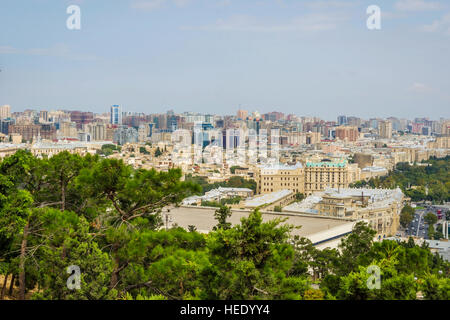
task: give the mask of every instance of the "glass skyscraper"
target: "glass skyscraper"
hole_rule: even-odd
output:
[[[111,106],[111,116],[110,123],[113,124],[118,125],[122,125],[122,116],[121,107],[118,105],[115,105]]]

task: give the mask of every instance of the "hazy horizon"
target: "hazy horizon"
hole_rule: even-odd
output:
[[[436,120],[450,117],[450,4],[443,0],[351,1],[330,0],[302,1],[278,0],[129,0],[111,2],[106,0],[74,0],[70,1],[34,0],[21,2],[6,0],[0,3],[0,105],[10,104],[13,112],[27,109],[80,110],[106,114],[112,104],[119,104],[125,112],[163,113],[170,109],[178,113],[186,111],[225,115],[235,114],[239,108],[264,113],[275,111],[302,116],[320,117],[325,120],[336,120],[338,115],[356,116],[364,119],[393,117],[410,119],[425,117]],[[382,9],[382,29],[373,31],[366,29],[367,7],[374,4]],[[81,30],[68,30],[66,8],[73,3],[81,7]]]

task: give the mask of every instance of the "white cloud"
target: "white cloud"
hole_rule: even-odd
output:
[[[432,23],[428,25],[421,26],[421,30],[425,32],[442,32],[445,34],[450,35],[450,13],[437,20],[436,20]]]
[[[398,10],[403,11],[424,11],[437,10],[442,8],[441,4],[437,2],[432,1],[418,0],[401,0],[396,2],[395,6]]]
[[[134,1],[131,6],[133,9],[152,10],[159,8],[167,1],[165,0],[144,0],[140,1]]]
[[[179,8],[183,8],[186,7],[191,4],[195,0],[136,0],[132,2],[131,7],[134,9],[144,10],[149,11],[159,9],[163,7],[165,5],[170,3]]]
[[[330,0],[318,0],[320,1],[315,1],[307,3],[306,6],[312,9],[336,9],[353,7],[359,4],[355,1],[350,1]]]
[[[431,93],[435,91],[434,89],[427,85],[422,83],[416,82],[417,83],[413,83],[409,90],[415,93],[426,94]]]
[[[331,14],[309,14],[293,19],[288,23],[270,24],[265,21],[263,22],[251,16],[245,15],[234,15],[227,19],[219,19],[214,25],[200,26],[195,27],[191,26],[183,27],[184,30],[210,30],[233,31],[267,32],[299,31],[323,31],[336,29],[341,21],[346,20],[343,16]]]
[[[65,58],[71,60],[79,60],[86,61],[97,60],[97,57],[91,55],[79,54],[73,53],[67,45],[62,43],[59,43],[47,48],[41,48],[21,49],[15,48],[11,46],[0,46],[0,54],[19,54],[26,55],[43,56],[47,56]]]
[[[20,53],[19,50],[13,47],[9,46],[0,46],[0,54],[16,54]]]

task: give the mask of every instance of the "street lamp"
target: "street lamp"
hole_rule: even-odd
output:
[[[169,216],[170,209],[167,209],[167,211],[165,215],[165,219],[166,231],[168,231],[168,223],[172,221],[170,214]]]

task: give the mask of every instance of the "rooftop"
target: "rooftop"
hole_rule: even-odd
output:
[[[268,194],[265,194],[246,201],[245,204],[246,207],[257,207],[273,203],[283,198],[292,194],[293,192],[290,190],[282,190]]]
[[[302,227],[299,229],[294,229],[291,234],[307,237],[320,232],[331,230],[337,227],[346,225],[350,222],[336,219],[327,219],[311,217],[277,214],[266,214],[264,213],[262,217],[264,222],[270,221],[274,219],[287,218],[287,220],[282,224],[288,224]],[[179,208],[172,209],[169,214],[171,217],[173,222],[184,228],[188,228],[189,225],[194,225],[199,232],[210,232],[217,223],[214,217],[215,209],[198,207],[177,207]],[[239,224],[241,219],[248,216],[250,212],[240,211],[232,211],[232,216],[227,220],[234,225]]]
[[[362,169],[362,171],[369,172],[382,172],[387,171],[387,169],[383,167],[382,167],[370,166],[372,167],[367,167]]]
[[[294,165],[276,164],[271,164],[260,166],[261,169],[266,170],[295,170],[301,168],[303,168],[302,164],[299,162],[298,162]]]
[[[346,166],[347,164],[347,160],[343,160],[339,162],[331,162],[326,161],[318,162],[308,162],[306,163],[306,167],[337,167],[342,168]]]
[[[91,142],[73,141],[46,142],[40,141],[35,143],[34,143],[31,148],[34,149],[69,149],[67,150],[78,148],[86,148],[90,146],[96,145],[111,144],[111,142],[109,141],[95,141]]]
[[[319,212],[314,208],[324,197],[343,198],[355,198],[363,196],[365,197],[369,197],[368,205],[361,210],[377,208],[387,207],[394,202],[400,202],[403,198],[403,193],[400,188],[394,189],[379,189],[357,188],[344,188],[340,189],[328,188],[321,192],[315,192],[314,194],[307,197],[301,202],[294,203],[284,208],[285,211],[307,213],[318,214]]]

